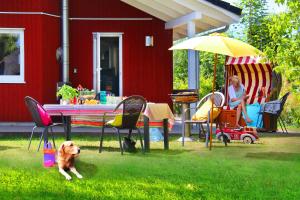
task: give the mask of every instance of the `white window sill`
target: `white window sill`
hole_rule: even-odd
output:
[[[26,84],[26,82],[24,81],[0,81],[0,84]]]

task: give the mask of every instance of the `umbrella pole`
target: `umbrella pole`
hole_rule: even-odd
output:
[[[213,98],[212,99],[212,107],[211,112],[210,127],[210,144],[209,148],[211,151],[212,145],[212,130],[213,120],[213,116],[214,100],[214,93],[215,89],[216,75],[216,68],[218,55],[216,53],[214,56],[214,75],[213,79],[212,94]]]

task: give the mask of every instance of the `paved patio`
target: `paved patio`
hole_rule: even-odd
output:
[[[6,135],[18,135],[29,134],[31,131],[34,125],[33,123],[0,123],[0,136],[5,134]],[[91,127],[73,127],[72,129],[72,133],[77,134],[85,133],[86,134],[95,134],[99,133],[100,129],[101,128]],[[181,123],[180,121],[176,121],[172,129],[171,134],[181,134]],[[61,133],[63,132],[63,128],[61,127],[54,127],[53,130],[55,132]],[[106,128],[104,131],[108,133],[113,132],[112,129]],[[38,129],[35,130],[38,131]]]
[[[19,135],[21,136],[25,134],[29,134],[31,131],[34,125],[33,123],[2,123],[4,122],[0,123],[0,136],[5,135]],[[85,134],[94,135],[98,133],[99,133],[100,129],[99,128],[91,127],[73,127],[72,129],[72,133],[75,134]],[[175,123],[171,131],[170,130],[170,134],[175,135],[180,135],[181,133],[181,121],[177,120],[179,121],[175,121]],[[300,133],[297,131],[293,131],[289,130],[289,135],[292,136],[300,136]],[[54,132],[60,133],[64,132],[62,127],[54,127]],[[197,134],[198,132],[196,128],[196,126],[195,125],[192,129],[192,134]],[[266,133],[262,132],[258,135],[265,134],[281,134],[281,133],[280,129],[277,133]],[[108,133],[113,133],[112,129],[106,129],[105,132]]]

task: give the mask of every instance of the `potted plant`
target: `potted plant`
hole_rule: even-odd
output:
[[[61,104],[67,104],[76,97],[77,97],[78,93],[77,89],[73,88],[72,87],[65,84],[58,90],[58,91],[56,95],[57,95],[57,96],[62,98]]]

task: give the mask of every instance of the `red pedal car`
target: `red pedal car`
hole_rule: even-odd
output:
[[[225,139],[228,141],[226,142],[230,142],[230,140],[241,140],[246,144],[251,144],[258,140],[259,139],[256,129],[248,127],[243,127],[245,128],[237,129],[228,128],[218,129],[216,131],[216,138],[222,141]],[[222,135],[222,130],[223,132],[223,138]]]

